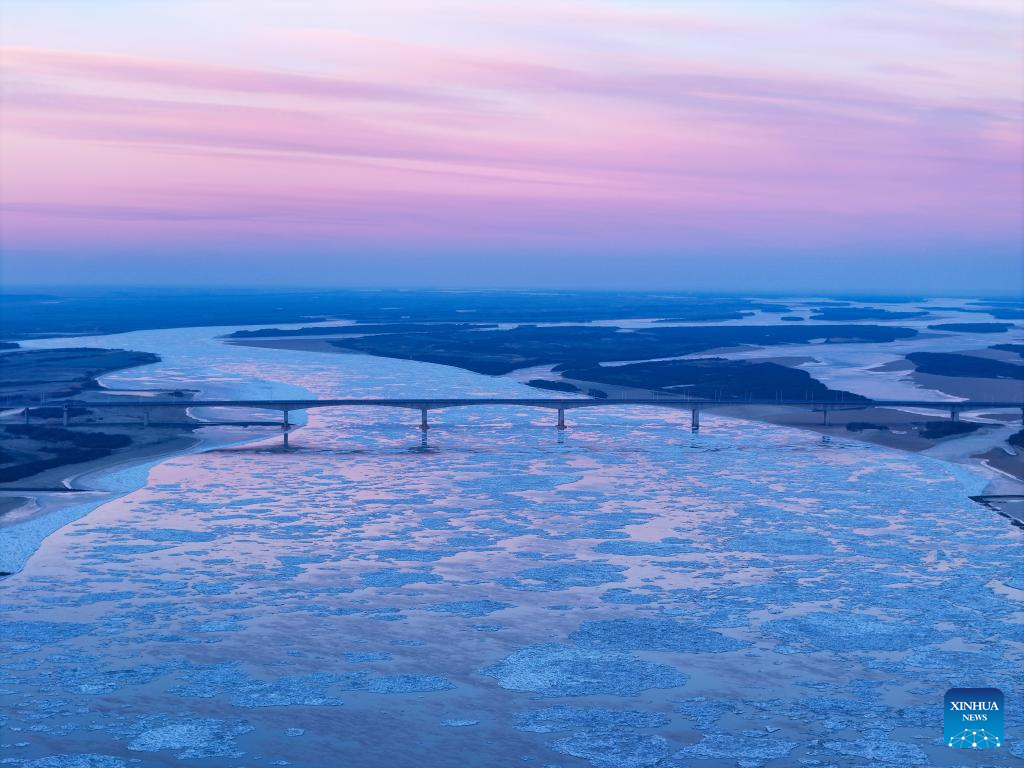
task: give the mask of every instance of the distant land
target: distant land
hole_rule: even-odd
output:
[[[702,296],[674,292],[662,294],[612,292],[328,290],[276,292],[257,291],[73,290],[58,292],[55,288],[52,292],[0,294],[0,338],[14,340],[50,336],[97,335],[158,328],[310,322],[329,319],[348,319],[365,323],[412,322],[584,322],[632,317],[683,317],[694,322],[739,319],[757,311],[782,314],[790,310],[784,303],[738,297]]]
[[[980,378],[1024,380],[1024,366],[1017,364],[965,354],[920,352],[907,355],[907,359],[915,365],[917,370],[923,373],[945,376]]]
[[[1002,333],[1007,331],[1014,327],[1012,324],[1004,323],[946,323],[942,324],[929,325],[927,329],[961,333]]]
[[[392,324],[361,324],[306,327],[295,329],[267,328],[255,330],[242,330],[231,333],[226,337],[232,339],[284,338],[297,337],[376,334],[391,333],[409,333],[448,332],[468,330],[497,329],[496,323],[394,323]]]
[[[431,291],[313,289],[280,291],[211,289],[207,290],[163,289],[45,288],[18,290],[7,287],[0,297],[0,338],[12,341],[50,336],[99,335],[146,329],[201,326],[262,325],[344,319],[366,323],[429,322],[476,322],[495,323],[584,322],[630,318],[652,318],[676,322],[713,322],[741,319],[757,312],[793,316],[785,298],[771,299],[668,291],[664,292],[463,290]],[[820,300],[807,304],[832,317],[838,308],[852,307],[855,302],[911,305],[922,301],[922,297],[876,296],[849,296],[844,299]],[[987,313],[998,319],[1024,318],[1021,302],[1007,299],[971,299],[960,311]],[[871,317],[862,317],[865,308],[853,308],[846,319],[892,319],[889,313],[871,306]],[[906,311],[916,317],[921,310],[909,306]]]
[[[543,365],[574,367],[619,361],[636,361],[698,353],[717,348],[744,345],[762,346],[803,343],[819,340],[824,343],[885,342],[917,336],[917,331],[907,328],[867,325],[802,325],[742,325],[659,327],[628,330],[615,327],[562,325],[558,326],[520,325],[514,328],[497,330],[465,329],[442,331],[425,328],[418,332],[380,333],[329,341],[332,346],[375,355],[451,365],[480,373],[500,375],[522,368]]]
[[[928,315],[928,311],[894,311],[871,307],[843,307],[827,306],[818,309],[812,313],[811,319],[818,320],[840,321],[844,322],[864,320],[897,320],[923,317]]]
[[[692,359],[637,363],[617,366],[559,367],[558,371],[567,379],[638,388],[653,388],[699,398],[731,400],[754,399],[816,399],[826,401],[854,402],[866,399],[850,392],[830,389],[805,371],[771,362],[762,362],[716,358]]]

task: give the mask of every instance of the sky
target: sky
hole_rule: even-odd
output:
[[[1024,293],[1024,5],[1016,0],[713,0],[676,1],[512,0],[328,2],[316,0],[7,0],[0,4],[0,216],[0,284],[575,288],[947,294]]]

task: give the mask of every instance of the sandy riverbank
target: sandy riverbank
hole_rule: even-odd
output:
[[[49,512],[62,505],[78,503],[84,497],[97,493],[91,480],[118,469],[139,465],[187,451],[199,443],[199,439],[176,430],[152,428],[145,436],[129,447],[92,461],[52,468],[18,481],[0,484],[0,531],[6,526],[17,524]]]
[[[180,454],[267,439],[265,433],[227,427],[191,432],[139,426],[134,428],[147,437],[144,441],[97,460],[55,468],[17,483],[0,483],[0,575],[18,571],[47,536],[95,508],[134,490],[144,484],[148,468],[164,460]]]
[[[18,571],[47,536],[101,504],[112,500],[132,490],[145,480],[132,477],[133,470],[192,449],[201,441],[190,434],[169,434],[169,430],[153,430],[166,434],[148,435],[146,440],[98,459],[54,468],[16,482],[0,484],[0,575]]]
[[[3,520],[5,515],[22,506],[28,503],[30,499],[26,496],[21,496],[13,493],[10,495],[0,495],[0,520]]]
[[[36,462],[45,468],[27,475],[0,482],[0,530],[48,514],[58,508],[79,503],[94,493],[95,479],[116,470],[142,464],[187,450],[196,445],[198,439],[192,432],[194,420],[186,413],[192,393],[163,391],[137,393],[99,388],[77,392],[77,397],[83,404],[82,413],[73,412],[69,425],[65,427],[61,418],[47,413],[48,409],[37,409],[26,426],[22,412],[10,412],[0,422],[0,428],[15,427],[17,434],[5,429],[4,447],[9,457],[18,456],[19,462],[8,464],[6,471],[13,474],[30,470]],[[182,398],[182,406],[154,409],[151,414],[154,424],[145,427],[137,410],[113,408],[88,410],[88,401],[126,394]],[[55,466],[44,466],[59,459],[67,452],[68,439],[72,445],[90,447],[90,439],[103,448],[95,453],[106,453],[84,461],[65,462]],[[104,445],[116,440],[120,444],[108,448]]]
[[[15,406],[0,410],[0,527],[14,525],[44,512],[38,498],[43,494],[72,498],[89,484],[75,485],[78,479],[124,465],[129,466],[183,450],[194,444],[192,422],[186,410],[193,393],[185,390],[130,391],[105,388],[98,379],[110,373],[161,362],[159,354],[124,349],[73,345],[43,349],[17,349],[0,354],[3,402]],[[174,406],[151,409],[144,419],[138,410],[123,408],[93,408],[88,404],[95,399],[107,401],[126,396],[136,399],[156,396],[174,402]],[[73,399],[73,407],[47,406],[48,402]]]

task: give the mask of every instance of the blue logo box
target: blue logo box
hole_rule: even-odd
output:
[[[944,698],[944,736],[947,747],[969,749],[980,749],[1002,747],[1004,739],[1004,699],[1002,691],[995,688],[952,688],[947,691]]]

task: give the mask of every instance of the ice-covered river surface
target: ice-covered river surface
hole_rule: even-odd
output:
[[[151,468],[145,486],[89,512],[48,537],[20,572],[0,581],[1,763],[34,768],[120,768],[124,766],[553,766],[640,767],[1009,765],[1019,761],[1024,682],[1024,554],[1021,531],[967,498],[983,480],[954,465],[813,434],[709,416],[694,437],[683,414],[630,407],[569,411],[570,431],[559,436],[551,411],[480,408],[437,413],[424,450],[415,412],[384,409],[313,411],[286,451],[278,438],[179,456]],[[165,362],[109,378],[109,384],[149,386],[198,382],[205,394],[272,394],[281,382],[319,396],[534,394],[517,383],[438,366],[352,355],[322,355],[224,346],[209,328],[129,334],[84,342],[157,351]],[[951,686],[996,686],[1006,694],[1008,731],[1005,746],[972,755],[942,742],[943,693]]]

